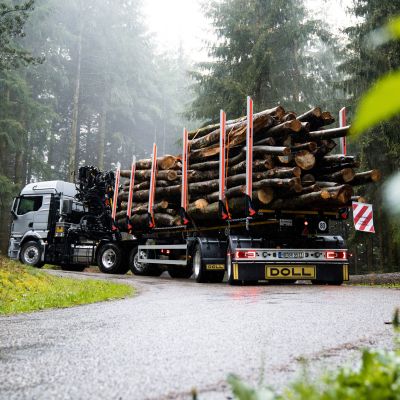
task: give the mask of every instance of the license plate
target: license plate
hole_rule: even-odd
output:
[[[279,252],[279,258],[290,259],[297,259],[304,258],[306,253],[298,251],[300,252]]]
[[[266,268],[266,279],[316,279],[316,266],[272,266],[268,265]]]

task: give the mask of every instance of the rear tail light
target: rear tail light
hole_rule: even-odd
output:
[[[235,253],[235,259],[251,259],[256,257],[256,251],[252,250],[246,250],[248,251],[241,250],[237,250]]]
[[[161,254],[169,254],[172,252],[168,249],[161,249]]]
[[[325,254],[326,259],[335,259],[346,260],[347,258],[347,251],[326,251]]]

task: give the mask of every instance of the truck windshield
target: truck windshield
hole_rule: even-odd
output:
[[[43,197],[41,196],[33,196],[29,197],[21,197],[18,207],[17,215],[23,215],[29,212],[35,211],[39,210],[42,205]]]

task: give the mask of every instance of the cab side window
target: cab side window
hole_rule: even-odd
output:
[[[19,215],[23,215],[29,212],[35,211],[39,210],[42,205],[43,200],[43,196],[33,196],[29,197],[22,197],[20,200],[17,213]]]

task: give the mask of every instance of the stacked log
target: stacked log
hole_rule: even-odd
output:
[[[318,106],[299,116],[293,112],[286,113],[282,106],[254,114],[253,181],[252,205],[257,209],[290,210],[301,209],[332,210],[348,206],[354,198],[353,187],[377,181],[381,178],[379,171],[356,172],[360,165],[355,157],[330,153],[337,146],[336,139],[347,136],[349,127],[325,129],[335,121],[331,113],[322,110]],[[218,201],[219,178],[220,128],[218,124],[208,126],[189,133],[188,208],[187,212],[190,220],[197,225],[215,223],[220,219],[220,205]],[[227,122],[226,138],[227,148],[227,178],[226,205],[232,217],[245,217],[247,203],[245,195],[246,173],[246,134],[247,118],[244,117]],[[181,183],[181,156],[166,155],[157,159],[157,173],[155,194],[154,219],[156,226],[163,227],[179,226],[182,222],[180,213]],[[136,167],[131,224],[137,227],[145,227],[148,223],[147,209],[150,189],[151,159],[137,161]],[[120,191],[117,219],[122,230],[127,225],[126,212],[129,188],[130,171],[123,170],[120,177],[127,178]]]

